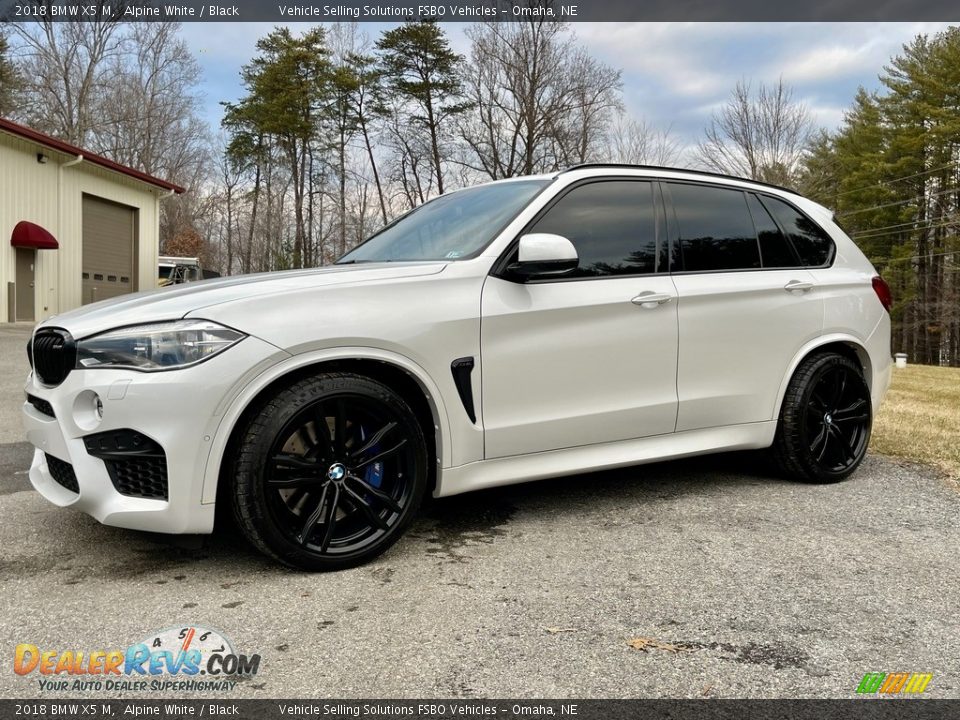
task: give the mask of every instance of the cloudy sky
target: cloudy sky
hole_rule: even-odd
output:
[[[725,101],[737,80],[775,82],[779,76],[795,88],[796,94],[812,111],[818,124],[833,129],[841,122],[843,112],[859,86],[876,89],[881,68],[916,34],[938,32],[945,24],[923,23],[636,23],[575,24],[575,34],[594,56],[623,71],[624,97],[629,113],[646,119],[659,128],[670,128],[686,145],[695,142],[712,111]],[[242,23],[187,23],[182,33],[203,67],[206,114],[214,127],[218,127],[221,115],[220,101],[240,98],[239,68],[254,55],[256,39],[270,31],[270,24]],[[466,54],[468,47],[463,24],[446,23],[445,28],[456,51]],[[388,24],[363,23],[360,28],[374,40]]]

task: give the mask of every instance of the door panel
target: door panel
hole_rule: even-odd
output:
[[[776,415],[775,403],[785,372],[802,346],[822,333],[824,308],[822,292],[817,289],[812,273],[802,267],[777,267],[800,262],[780,229],[754,196],[741,190],[691,183],[663,183],[672,248],[671,267],[678,295],[679,349],[677,381],[679,401],[677,431],[773,420]]]
[[[636,277],[614,277],[547,283],[520,284],[489,276],[483,287],[481,335],[482,361],[482,414],[485,430],[485,457],[493,458],[674,432],[677,401],[676,384],[677,310],[675,286],[668,275]],[[636,304],[631,300],[644,293],[669,295],[669,302]]]
[[[813,275],[805,269],[795,269],[677,275],[673,277],[679,297],[678,419],[677,431],[770,420],[775,418],[775,402],[784,374],[795,355],[805,343],[822,333],[824,308],[822,294],[816,287]],[[811,289],[787,291],[784,286],[795,281],[812,284]]]
[[[15,305],[15,321],[35,321],[35,282],[36,250],[30,248],[16,247]]]

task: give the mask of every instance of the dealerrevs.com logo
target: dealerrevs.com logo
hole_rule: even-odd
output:
[[[14,670],[19,676],[35,676],[42,691],[185,691],[208,690],[223,692],[233,690],[239,678],[258,674],[261,658],[259,654],[240,654],[234,651],[232,643],[218,631],[196,626],[166,628],[125,649],[61,650],[44,649],[35,644],[21,643],[16,646],[14,656]]]

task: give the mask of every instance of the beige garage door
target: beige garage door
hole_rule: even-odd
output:
[[[104,200],[90,195],[84,195],[82,209],[82,299],[84,304],[132,292],[138,288],[134,271],[136,257],[136,209]]]

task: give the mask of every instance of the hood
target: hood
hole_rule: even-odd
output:
[[[247,299],[290,292],[436,274],[443,270],[445,263],[379,263],[330,266],[312,269],[242,275],[183,284],[155,290],[131,294],[94,303],[47,319],[40,326],[62,327],[78,339],[114,328],[136,324],[179,319],[190,313],[200,316],[203,308],[240,299]]]

